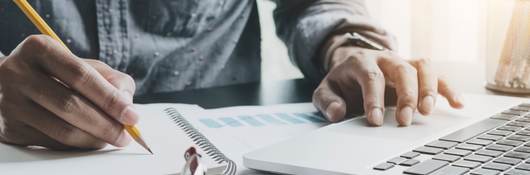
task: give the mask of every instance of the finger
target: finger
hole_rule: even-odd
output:
[[[127,135],[123,131],[123,125],[117,122],[96,106],[85,98],[74,92],[70,89],[65,87],[56,81],[39,73],[34,73],[34,82],[39,82],[39,86],[29,86],[22,89],[23,94],[27,95],[32,100],[44,108],[35,107],[27,110],[32,113],[26,115],[44,114],[43,121],[47,121],[47,123],[41,122],[31,126],[45,133],[51,132],[53,134],[54,131],[49,131],[45,129],[52,126],[59,127],[68,132],[74,132],[73,136],[79,129],[93,136],[106,142],[119,147],[127,145],[130,141]],[[84,142],[78,143],[74,142],[67,145],[82,146],[88,144]],[[55,139],[59,139],[60,134],[55,134],[49,136]],[[70,142],[76,138],[66,138],[66,141]],[[46,128],[40,128],[43,124]],[[89,141],[94,141],[94,139],[89,139]],[[31,124],[30,120],[27,124]]]
[[[111,68],[111,67],[104,63],[98,60],[85,59],[85,63],[86,62],[96,69],[101,75],[122,93],[124,93],[123,95],[129,98],[131,98],[127,100],[132,102],[132,101],[135,91],[135,83],[133,78],[126,74]]]
[[[438,90],[438,82],[437,77],[432,71],[431,65],[428,60],[420,59],[422,60],[415,60],[410,63],[416,68],[419,86],[419,103],[418,108],[419,112],[425,115],[430,114],[434,107],[437,94]]]
[[[379,64],[385,76],[389,78],[394,84],[396,89],[396,93],[398,97],[396,117],[397,122],[402,126],[407,126],[411,124],[412,120],[413,114],[416,109],[418,98],[418,84],[417,71],[412,66],[401,59],[397,58],[390,57],[388,58],[379,59]]]
[[[385,86],[385,78],[374,59],[369,60],[360,60],[355,62],[357,63],[353,65],[354,76],[357,81],[360,85],[362,90],[363,98],[363,105],[366,116],[369,124],[376,126],[382,126],[384,118],[383,114],[384,110]]]
[[[3,132],[3,136],[0,140],[5,143],[20,146],[40,146],[51,149],[58,150],[69,150],[74,148],[74,147],[63,144],[53,139],[39,131],[30,126],[26,125],[19,121],[10,121],[10,126],[6,128]]]
[[[346,105],[343,99],[334,92],[330,87],[325,78],[319,86],[313,93],[313,103],[317,109],[322,112],[329,122],[337,122],[343,120],[346,114]]]
[[[27,58],[36,63],[31,65],[37,65],[47,73],[58,79],[69,87],[80,93],[111,116],[124,124],[133,125],[137,123],[138,119],[138,114],[134,109],[132,103],[128,101],[127,97],[123,97],[119,90],[107,81],[93,68],[82,60],[63,48],[58,42],[47,36],[31,36],[24,40],[22,50],[28,50],[28,52],[16,52],[22,54],[22,58]]]
[[[444,79],[440,78],[438,80],[438,92],[447,99],[449,103],[453,108],[457,108],[459,109],[464,107],[464,106],[459,94],[444,80]]]

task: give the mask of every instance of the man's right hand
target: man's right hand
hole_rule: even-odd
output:
[[[100,61],[78,58],[52,38],[44,35],[35,35],[27,38],[0,63],[0,142],[24,146],[41,146],[53,149],[69,149],[73,148],[90,149],[97,149],[102,148],[108,143],[119,147],[127,145],[131,140],[129,136],[123,129],[123,124],[132,125],[136,124],[138,120],[138,115],[133,108],[132,99],[135,89],[134,81],[130,76],[115,70]]]

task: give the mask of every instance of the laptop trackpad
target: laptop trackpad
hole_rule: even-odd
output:
[[[355,135],[365,137],[378,138],[388,140],[411,141],[417,141],[422,138],[431,137],[436,133],[443,133],[452,128],[455,127],[455,123],[470,123],[470,118],[458,115],[458,114],[440,110],[433,112],[433,115],[428,116],[424,116],[417,114],[413,117],[412,125],[407,127],[400,127],[396,121],[395,116],[395,108],[386,109],[385,116],[385,121],[383,126],[375,128],[368,125],[365,118],[358,118],[331,126],[323,129],[327,131],[339,134],[347,134],[346,139]]]

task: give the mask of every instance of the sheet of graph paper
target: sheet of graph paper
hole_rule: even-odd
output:
[[[69,174],[174,174],[180,171],[185,162],[183,156],[186,149],[193,145],[192,141],[175,124],[164,111],[165,108],[174,107],[179,110],[182,114],[192,113],[203,110],[203,109],[196,105],[162,104],[154,104],[150,105],[138,105],[137,107],[142,117],[137,127],[141,130],[142,135],[155,154],[151,155],[145,150],[133,141],[128,147],[120,149],[110,146],[102,150],[94,151],[75,152],[53,151],[41,149],[28,149],[0,144],[0,174],[52,174],[56,175]],[[204,160],[209,164],[215,164],[209,159]],[[197,152],[201,153],[201,149]]]
[[[316,108],[310,103],[300,103],[296,104],[286,104],[266,106],[240,106],[206,110],[185,117],[226,155],[238,164],[238,174],[261,174],[262,172],[253,171],[245,168],[242,163],[242,155],[247,152],[285,140],[309,132],[313,131],[328,124],[325,119],[321,117]]]

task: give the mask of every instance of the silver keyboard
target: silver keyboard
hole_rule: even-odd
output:
[[[480,175],[494,175],[498,174],[515,175],[530,175],[530,103],[525,103],[514,107],[464,128],[447,135],[437,140],[431,142],[378,165],[373,168],[378,171],[386,171],[398,166],[409,167],[403,173],[407,174],[422,175],[459,175],[463,174]],[[421,161],[416,158],[421,155],[431,156],[429,159]]]

